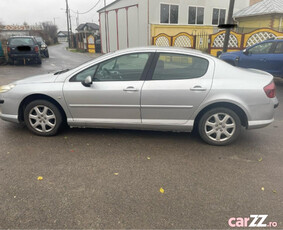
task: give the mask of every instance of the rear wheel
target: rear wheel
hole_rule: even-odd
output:
[[[27,127],[34,133],[41,136],[51,136],[57,134],[58,131],[62,124],[62,116],[59,110],[55,105],[48,101],[44,100],[36,100],[28,104],[24,110],[24,120]]]
[[[44,55],[45,55],[46,58],[49,58],[49,54],[48,50],[46,50]]]
[[[40,65],[42,64],[42,62],[41,58],[37,58],[39,59],[36,59],[36,63]]]
[[[239,116],[233,111],[227,108],[215,108],[208,111],[201,117],[198,128],[199,133],[202,139],[209,144],[216,145],[227,145],[235,141],[238,137],[241,131],[241,122]]]

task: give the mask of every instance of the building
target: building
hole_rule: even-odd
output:
[[[237,32],[245,33],[249,32],[258,28],[270,28],[277,31],[282,32],[283,28],[282,29],[283,17],[283,0],[264,0],[258,1],[254,4],[237,12],[233,15],[234,19],[238,22],[239,31]]]
[[[42,27],[37,25],[33,26],[25,25],[5,25],[0,27],[0,40],[7,40],[9,37],[14,36],[29,36],[34,34],[34,33],[42,31],[43,29]]]
[[[224,24],[227,18],[229,5],[230,0],[143,0],[117,0],[99,10],[100,29],[101,33],[102,52],[104,53],[129,47],[144,46],[151,45],[153,37],[159,34],[164,33],[170,36],[173,36],[182,32],[192,34],[201,33],[210,34],[218,31],[217,24]],[[251,0],[237,0],[235,3],[235,12],[240,10],[249,6]]]
[[[80,24],[76,29],[78,32],[79,33],[83,33],[87,32],[88,33],[92,33],[94,35],[98,35],[99,33],[99,25],[98,25],[95,23],[82,23],[84,24]]]
[[[60,31],[57,33],[58,41],[59,43],[66,42],[68,42],[68,31]]]
[[[95,52],[95,45],[96,39],[100,37],[99,32],[99,25],[98,25],[95,23],[82,23],[84,24],[80,24],[76,29],[77,31],[76,35],[77,49],[81,50],[82,51]]]

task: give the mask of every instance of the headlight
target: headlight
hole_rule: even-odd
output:
[[[48,46],[44,44],[40,46],[43,48],[46,48]]]
[[[15,85],[13,84],[8,84],[10,85],[6,85],[0,86],[0,93],[4,93],[7,92],[15,87]]]

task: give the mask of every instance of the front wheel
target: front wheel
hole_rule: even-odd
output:
[[[201,118],[199,124],[198,129],[200,136],[203,140],[209,144],[216,145],[226,145],[230,144],[235,141],[238,137],[241,131],[241,122],[239,116],[233,111],[227,108],[215,108],[206,112]]]
[[[49,58],[49,54],[48,50],[46,50],[44,56],[47,58]]]
[[[56,135],[58,131],[62,124],[62,116],[59,110],[55,105],[48,101],[44,100],[35,100],[28,104],[24,110],[24,119],[25,123],[29,130],[38,135],[43,136],[51,136]]]

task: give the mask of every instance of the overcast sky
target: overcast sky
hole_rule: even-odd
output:
[[[0,0],[0,22],[5,25],[11,25],[15,24],[22,25],[25,21],[30,25],[37,23],[48,21],[54,23],[54,18],[59,30],[66,30],[67,26],[65,8],[66,10],[66,4],[65,0]],[[98,5],[93,10],[86,14],[79,15],[79,23],[89,22],[93,22],[98,23],[98,17],[97,10],[104,6],[104,0],[68,0],[71,11],[72,21],[72,25],[73,31],[77,27],[76,20],[76,15],[73,11],[85,12],[92,8],[95,4],[99,1]],[[107,4],[112,2],[115,0],[107,0]]]

